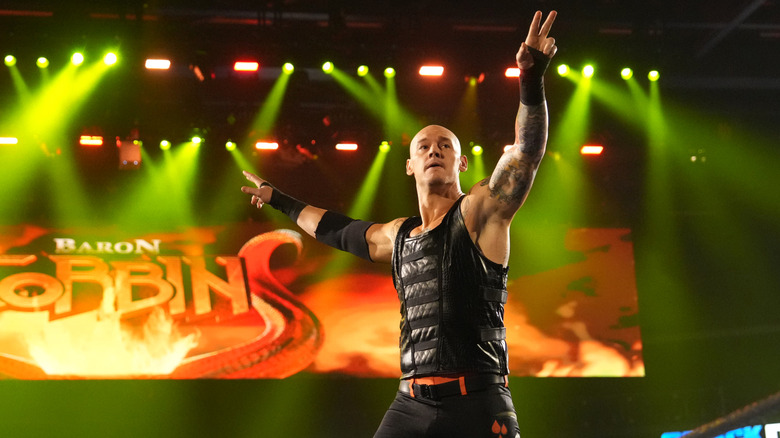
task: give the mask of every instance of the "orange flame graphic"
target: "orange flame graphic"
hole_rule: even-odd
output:
[[[87,376],[96,377],[149,376],[170,374],[179,365],[190,350],[197,346],[198,332],[182,336],[169,315],[160,307],[155,307],[142,327],[134,327],[120,320],[121,314],[116,311],[116,296],[113,288],[106,288],[99,309],[44,324],[41,331],[27,339],[30,355],[41,368],[49,375]]]

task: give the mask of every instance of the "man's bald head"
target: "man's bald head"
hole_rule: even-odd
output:
[[[459,140],[453,132],[447,128],[439,125],[428,125],[420,130],[413,138],[410,145],[410,155],[421,140],[434,141],[438,141],[441,139],[449,139],[454,149],[459,156],[461,152],[461,148]]]

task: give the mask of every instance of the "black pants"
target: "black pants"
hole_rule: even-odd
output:
[[[384,417],[373,438],[411,438],[420,437],[431,438],[438,437],[455,438],[459,437],[480,438],[520,438],[517,419],[509,388],[499,385],[494,385],[485,390],[464,395],[445,397],[440,400],[430,400],[419,397],[413,398],[407,394],[399,392]]]

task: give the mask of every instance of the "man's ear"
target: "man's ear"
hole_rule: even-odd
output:
[[[413,170],[411,166],[410,159],[407,159],[406,162],[406,174],[410,176],[414,175],[413,174]]]
[[[468,168],[468,161],[466,156],[461,154],[460,159],[459,171],[462,172],[466,171]]]

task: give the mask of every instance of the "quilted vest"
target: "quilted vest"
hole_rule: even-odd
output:
[[[411,217],[404,222],[397,235],[392,258],[394,283],[399,297],[401,316],[399,345],[401,354],[401,368],[403,378],[460,373],[483,373],[508,374],[508,358],[503,319],[507,295],[506,286],[508,269],[485,258],[470,237],[460,210],[461,197],[451,208],[440,224],[432,230],[410,237],[410,232],[423,223],[419,217]]]

